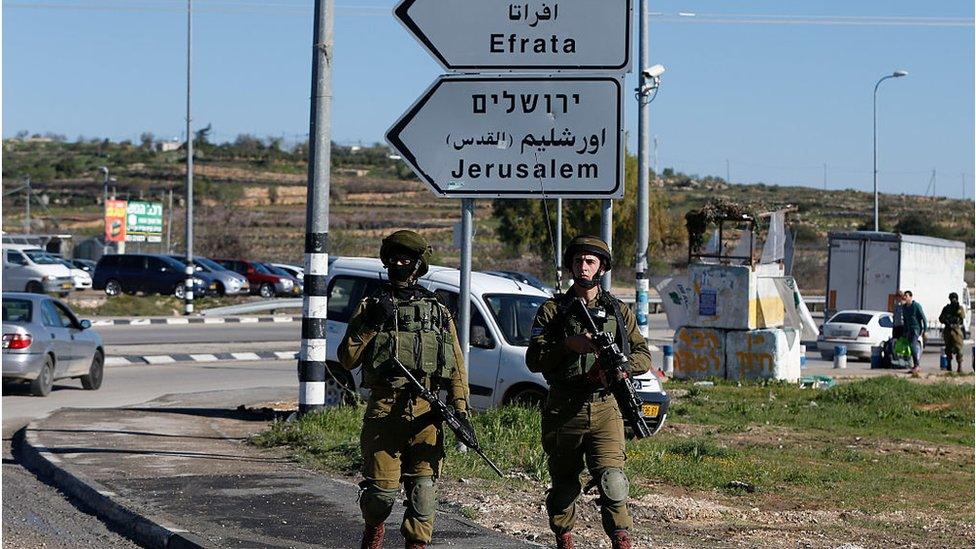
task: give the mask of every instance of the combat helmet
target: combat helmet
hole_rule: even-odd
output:
[[[429,261],[432,254],[432,249],[429,243],[422,235],[410,230],[399,230],[385,237],[382,241],[379,255],[383,265],[388,268],[392,265],[393,255],[402,254],[419,259],[419,264],[414,276],[419,277],[427,273],[429,266]]]
[[[612,270],[612,258],[610,249],[607,245],[601,238],[590,235],[581,235],[572,239],[567,246],[563,255],[563,267],[568,270],[572,269],[573,256],[583,251],[600,257],[601,261],[601,268],[604,272]]]

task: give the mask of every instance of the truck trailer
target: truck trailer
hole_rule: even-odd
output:
[[[860,231],[856,232],[834,232],[828,234],[828,272],[825,299],[825,320],[840,310],[868,310],[893,312],[898,290],[909,290],[922,306],[930,325],[925,340],[933,342],[941,341],[941,327],[938,317],[951,292],[956,292],[967,311],[967,332],[972,320],[969,291],[964,279],[966,247],[963,242],[920,236],[883,232]]]

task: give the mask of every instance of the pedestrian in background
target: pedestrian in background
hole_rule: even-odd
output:
[[[900,290],[896,292],[893,308],[893,327],[904,327],[904,320],[903,316],[905,297],[904,293]],[[903,330],[899,330],[899,334],[895,334],[895,337],[900,337]]]
[[[427,272],[432,251],[427,240],[416,232],[401,229],[382,240],[380,256],[390,278],[374,295],[364,298],[351,317],[347,331],[338,348],[338,357],[343,367],[350,370],[362,366],[363,386],[370,389],[360,441],[363,460],[359,502],[365,524],[361,549],[379,549],[383,546],[384,523],[391,513],[402,484],[406,493],[404,514],[400,530],[409,549],[423,549],[431,541],[437,502],[435,487],[444,454],[442,422],[436,418],[429,402],[412,390],[406,377],[395,361],[402,363],[418,380],[435,393],[447,389],[449,402],[463,418],[467,414],[468,383],[453,319],[447,307],[439,302],[434,294],[417,284],[417,280]]]
[[[548,300],[539,309],[535,318],[525,361],[530,371],[542,373],[551,388],[542,412],[542,445],[546,455],[552,484],[545,501],[550,527],[556,536],[558,549],[574,549],[572,533],[576,517],[576,503],[583,489],[580,476],[587,467],[592,478],[590,485],[598,489],[602,526],[610,538],[613,549],[632,549],[629,531],[634,525],[627,508],[629,482],[624,469],[626,458],[623,420],[617,402],[607,387],[596,346],[570,307],[574,299],[584,301],[600,330],[614,334],[617,345],[630,358],[631,376],[646,372],[651,366],[650,352],[637,327],[636,318],[629,308],[599,286],[602,277],[611,267],[611,256],[608,244],[594,236],[578,236],[570,242],[563,257],[563,267],[573,273],[573,284],[566,293]]]
[[[914,301],[913,294],[910,290],[904,290],[904,302],[902,310],[902,315],[904,330],[904,336],[908,341],[911,347],[913,367],[911,371],[912,375],[917,375],[919,371],[919,362],[921,351],[921,340],[927,328],[927,320],[921,305],[918,302]]]
[[[964,342],[964,326],[966,314],[964,308],[959,302],[958,294],[954,292],[949,294],[949,303],[942,309],[939,320],[943,327],[943,338],[945,350],[948,360],[949,370],[951,370],[953,356],[956,356],[957,368],[956,372],[962,372],[962,349]]]

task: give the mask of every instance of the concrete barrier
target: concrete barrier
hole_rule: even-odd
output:
[[[783,329],[763,329],[747,331],[729,331],[726,335],[726,372],[728,380],[743,380],[774,379],[790,381],[797,381],[800,377],[800,347],[799,338],[794,333],[791,339]]]
[[[726,331],[712,328],[681,327],[676,331],[674,341],[674,379],[702,379],[712,377],[725,378]]]

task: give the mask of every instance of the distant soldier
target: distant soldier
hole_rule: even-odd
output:
[[[429,403],[411,391],[404,376],[393,362],[394,355],[430,390],[448,389],[449,402],[462,416],[467,414],[467,378],[453,320],[447,308],[429,291],[416,284],[417,279],[427,272],[431,249],[426,239],[412,231],[403,230],[392,233],[381,242],[380,257],[388,272],[390,282],[360,303],[350,320],[347,331],[338,349],[339,360],[347,370],[363,366],[363,386],[372,389],[364,416],[361,440],[363,459],[360,505],[365,523],[361,547],[365,549],[382,548],[385,521],[391,513],[402,483],[406,493],[406,509],[401,527],[407,549],[424,549],[432,536],[436,505],[435,485],[444,453],[442,423],[434,417]]]
[[[964,326],[966,315],[965,309],[959,302],[958,294],[954,292],[949,294],[949,303],[943,308],[939,317],[939,321],[943,324],[943,339],[945,347],[945,354],[947,355],[949,363],[949,369],[951,370],[953,356],[956,356],[957,366],[957,372],[962,372],[962,350],[964,342]]]
[[[573,284],[566,293],[546,301],[537,312],[526,357],[527,366],[532,372],[541,372],[551,387],[542,415],[542,446],[547,455],[552,487],[545,498],[550,527],[555,534],[558,549],[573,549],[572,531],[576,516],[576,502],[583,488],[579,477],[586,466],[600,495],[599,501],[603,528],[610,538],[614,549],[631,549],[630,530],[634,525],[626,504],[629,492],[629,482],[624,470],[626,459],[624,425],[616,400],[606,388],[595,347],[590,334],[584,332],[582,322],[569,311],[573,299],[583,299],[601,330],[616,335],[616,343],[630,359],[631,375],[643,373],[652,366],[649,350],[638,329],[634,314],[616,298],[598,286],[603,275],[611,269],[611,253],[605,242],[595,236],[579,236],[570,241],[563,257],[563,267],[573,273]]]

